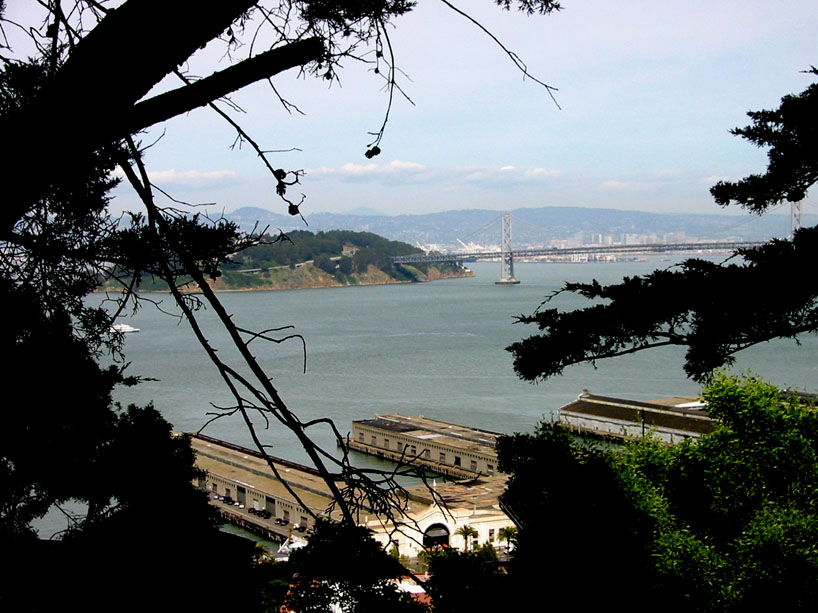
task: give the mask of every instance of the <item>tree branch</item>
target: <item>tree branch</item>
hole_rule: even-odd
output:
[[[181,88],[156,96],[136,105],[127,121],[126,133],[132,133],[205,105],[247,85],[294,67],[318,60],[324,53],[324,46],[320,39],[314,37],[293,43],[268,51]]]

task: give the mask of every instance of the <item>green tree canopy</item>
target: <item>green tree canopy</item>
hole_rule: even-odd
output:
[[[715,432],[671,447],[652,439],[637,440],[618,452],[576,440],[557,425],[541,424],[535,434],[502,438],[498,444],[499,468],[512,473],[504,501],[522,524],[509,576],[518,590],[536,584],[535,577],[547,576],[569,594],[579,610],[620,601],[632,610],[654,610],[658,601],[665,609],[683,611],[754,611],[772,606],[791,611],[815,610],[818,600],[818,420],[815,406],[756,379],[741,380],[718,375],[703,393],[710,414],[720,422]]]

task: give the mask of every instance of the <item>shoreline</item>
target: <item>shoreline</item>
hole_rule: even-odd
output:
[[[274,291],[329,289],[403,284],[428,283],[436,281],[474,277],[475,273],[469,270],[463,274],[455,275],[443,275],[430,279],[370,281],[355,283],[316,284],[312,285],[308,284],[289,287],[284,287],[275,285],[238,287],[232,288],[218,286],[218,281],[209,283],[214,292],[222,293],[233,292]],[[135,293],[156,293],[167,294],[171,292],[166,289],[137,289]],[[99,288],[94,290],[94,293],[118,292],[125,291],[115,288]],[[201,293],[195,288],[191,290],[186,285],[179,288],[188,293]]]

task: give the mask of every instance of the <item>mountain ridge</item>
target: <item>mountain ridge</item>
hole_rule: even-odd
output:
[[[575,207],[527,207],[512,210],[514,245],[547,245],[552,242],[572,239],[591,244],[597,236],[612,235],[616,241],[628,235],[655,235],[660,241],[668,234],[703,240],[764,240],[789,234],[790,216],[783,214],[758,215],[702,214],[671,214],[624,210]],[[449,245],[464,241],[499,245],[501,212],[487,209],[463,209],[424,214],[370,215],[315,213],[306,215],[307,227],[301,219],[255,207],[243,207],[224,215],[245,230],[252,230],[255,224],[287,232],[298,229],[311,231],[344,230],[372,232],[384,237],[413,244],[430,244]],[[804,225],[818,224],[818,215],[804,215]]]

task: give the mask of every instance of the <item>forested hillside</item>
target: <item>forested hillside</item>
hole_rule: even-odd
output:
[[[262,243],[235,255],[232,263],[225,267],[225,271],[252,268],[264,268],[276,266],[289,266],[326,257],[340,256],[345,253],[350,259],[355,271],[360,272],[366,270],[369,263],[385,270],[390,270],[392,257],[420,252],[418,248],[402,242],[389,240],[370,232],[332,231],[314,233],[300,230],[288,233],[278,238],[267,236],[262,239]]]
[[[389,240],[370,232],[334,231],[320,232],[294,231],[287,234],[260,237],[259,243],[233,255],[228,263],[222,266],[221,275],[212,281],[215,289],[286,289],[425,281],[443,278],[469,276],[469,271],[452,265],[438,264],[393,265],[392,257],[420,252],[417,248],[402,242]],[[144,290],[162,290],[167,288],[162,282],[144,278],[139,286]]]

